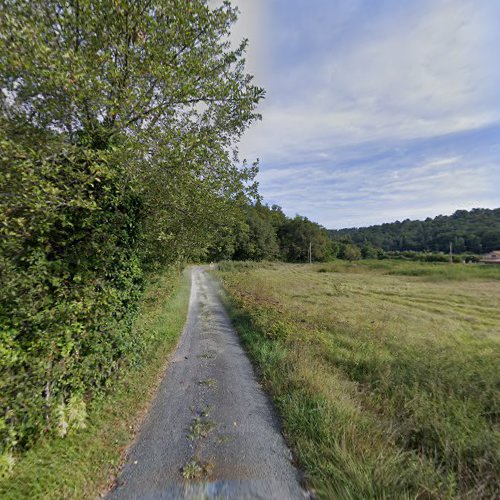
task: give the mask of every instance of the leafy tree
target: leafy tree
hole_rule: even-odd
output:
[[[239,169],[230,147],[252,120],[259,116],[253,112],[257,103],[263,96],[263,90],[251,84],[252,78],[245,73],[243,56],[246,41],[233,51],[228,40],[230,27],[236,18],[236,10],[227,2],[215,9],[209,8],[206,1],[167,0],[105,1],[80,0],[33,2],[26,0],[4,2],[1,12],[2,32],[10,34],[0,38],[2,108],[11,121],[30,123],[39,129],[54,132],[68,141],[92,148],[113,150],[117,155],[116,162],[127,166],[126,176],[142,189],[145,228],[141,234],[147,258],[171,260],[197,251],[215,224],[223,224],[229,211],[227,205],[255,175],[254,167]]]
[[[339,256],[341,249],[341,243],[337,240],[332,239],[330,243],[330,255],[332,259],[336,258]]]
[[[279,227],[278,234],[281,252],[283,259],[292,262],[307,262],[310,243],[312,251],[312,259],[315,261],[322,261],[327,260],[330,256],[331,247],[326,230],[316,223],[313,222],[304,217],[297,215],[295,218],[287,220],[284,224]]]
[[[288,218],[283,212],[281,207],[275,204],[270,207],[270,208],[266,205],[260,205],[260,210],[267,212],[267,216],[270,222],[273,226],[276,231],[287,222]]]
[[[244,70],[245,41],[233,50],[228,37],[237,12],[228,1],[213,9],[206,0],[71,0],[34,2],[27,0],[0,0],[0,324],[1,330],[0,367],[2,374],[0,385],[0,449],[28,447],[42,431],[60,431],[69,404],[78,405],[102,387],[121,363],[134,361],[141,352],[142,340],[135,337],[131,325],[141,288],[143,268],[202,256],[208,245],[238,223],[241,201],[254,197],[256,166],[239,165],[234,146],[246,127],[259,116],[254,111],[264,93]]]
[[[341,250],[339,254],[339,258],[347,260],[352,261],[361,259],[362,255],[361,251],[357,245],[350,243],[346,243],[342,245]]]
[[[256,204],[245,204],[242,209],[245,215],[244,221],[233,228],[232,235],[224,239],[225,247],[221,249],[220,244],[216,245],[208,254],[213,258],[223,257],[238,260],[271,260],[278,259],[291,262],[307,262],[309,257],[309,247],[311,243],[312,259],[316,261],[323,261],[336,257],[340,247],[330,240],[327,231],[319,225],[299,215],[292,219],[287,217],[279,206],[275,205],[270,207],[257,200]]]
[[[378,250],[374,247],[368,244],[366,244],[361,247],[361,255],[363,259],[377,259],[378,257]]]
[[[276,232],[271,222],[267,216],[270,211],[264,210],[258,205],[254,206],[249,205],[246,209],[246,228],[236,235],[235,251],[233,257],[235,260],[272,260],[278,257],[279,250]]]

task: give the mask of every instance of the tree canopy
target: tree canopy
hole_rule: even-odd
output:
[[[45,133],[38,142],[46,141],[46,135],[60,139],[62,149],[69,143],[92,149],[113,151],[115,162],[127,167],[125,175],[140,189],[143,203],[145,230],[142,234],[146,251],[153,258],[187,256],[204,242],[216,224],[225,224],[224,217],[231,214],[227,202],[238,196],[255,174],[255,168],[240,168],[234,157],[233,145],[248,125],[257,118],[255,107],[264,94],[264,90],[252,84],[252,77],[244,71],[245,41],[233,49],[229,41],[230,28],[238,12],[227,2],[212,10],[206,1],[96,1],[86,0],[32,2],[25,0],[13,0],[2,4],[1,13],[0,62],[2,70],[0,79],[2,115],[22,133],[27,125]]]
[[[486,253],[500,248],[500,208],[494,210],[477,208],[470,211],[459,210],[450,216],[439,216],[422,221],[416,220],[407,220],[361,228],[352,228],[337,230],[329,230],[330,236],[336,239],[346,238],[359,245],[370,245],[388,251],[438,251],[447,252],[451,241],[455,252]]]
[[[324,261],[334,256],[333,248],[326,229],[304,217],[299,215],[292,218],[286,216],[277,204],[270,207],[259,200],[254,204],[248,204],[242,207],[242,220],[220,244],[211,250],[210,255],[213,259],[256,260],[281,260],[289,262],[307,262],[309,258],[309,247],[311,247],[311,258],[315,261]]]
[[[104,385],[122,363],[133,362],[140,356],[142,340],[135,335],[132,324],[146,268],[202,257],[207,248],[238,223],[241,207],[254,198],[256,166],[239,162],[235,146],[247,126],[259,117],[255,108],[265,94],[245,71],[245,41],[233,48],[229,36],[238,11],[227,1],[215,8],[207,0],[66,0],[60,1],[0,0],[0,372],[0,452],[29,446],[41,432],[66,432],[69,415]]]

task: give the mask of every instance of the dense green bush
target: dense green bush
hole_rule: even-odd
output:
[[[29,447],[42,433],[66,434],[71,428],[84,426],[86,403],[122,364],[140,358],[143,340],[131,328],[142,286],[143,270],[177,264],[203,256],[209,244],[238,223],[237,199],[246,202],[256,191],[253,181],[258,167],[239,162],[235,145],[246,127],[259,116],[254,111],[265,91],[254,85],[244,66],[245,39],[236,48],[227,42],[238,11],[227,2],[215,7],[204,0],[125,0],[120,2],[12,0],[0,6],[0,322],[0,475],[12,462],[12,455]]]
[[[339,255],[340,258],[346,260],[352,261],[361,259],[362,255],[362,253],[360,249],[356,245],[347,243],[347,244],[342,245]]]
[[[114,163],[112,154],[67,145],[51,144],[35,152],[18,141],[6,139],[1,141],[0,198],[0,364],[2,371],[0,382],[0,405],[7,410],[0,421],[0,437],[4,449],[27,445],[42,432],[50,431],[65,434],[71,426],[83,425],[84,399],[102,385],[123,359],[137,352],[137,338],[132,337],[130,325],[141,290],[141,273],[136,252],[138,199],[132,187],[124,183],[120,166]]]

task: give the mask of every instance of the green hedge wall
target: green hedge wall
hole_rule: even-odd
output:
[[[65,434],[73,427],[84,426],[85,401],[106,384],[110,374],[119,368],[120,363],[134,358],[140,351],[140,340],[133,335],[131,325],[142,288],[142,278],[137,249],[139,199],[110,151],[93,151],[81,146],[51,145],[44,150],[31,150],[18,140],[1,139],[0,147],[0,400],[0,452],[26,448],[43,433]]]

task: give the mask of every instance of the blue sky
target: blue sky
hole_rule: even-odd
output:
[[[249,160],[260,158],[259,190],[267,202],[280,204],[288,215],[299,213],[329,228],[361,226],[409,218],[423,218],[475,207],[500,207],[500,0],[236,0],[241,12],[234,37],[249,37],[248,69],[267,90],[267,97],[260,109],[264,119],[247,131],[240,146],[241,155]]]

